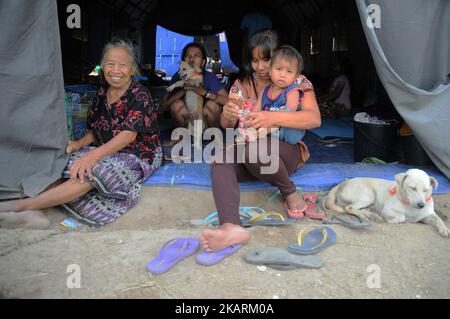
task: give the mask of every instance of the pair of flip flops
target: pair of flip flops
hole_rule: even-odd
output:
[[[248,206],[240,206],[239,210],[241,225],[244,227],[249,227],[259,225],[269,226],[288,225],[293,224],[295,220],[285,217],[281,214],[273,212],[267,212],[263,209],[258,207]],[[215,211],[203,219],[197,219],[191,220],[191,224],[199,226],[214,226],[219,224],[218,212]]]
[[[327,215],[319,208],[318,203],[318,198],[316,194],[311,193],[303,194],[303,199],[307,205],[303,209],[297,210],[292,210],[288,205],[286,200],[284,200],[283,204],[286,211],[288,215],[292,218],[301,218],[305,217],[306,218],[323,220]]]
[[[161,274],[166,272],[172,268],[182,260],[194,254],[199,250],[200,244],[200,240],[192,237],[186,238],[175,238],[168,241],[162,246],[157,256],[147,264],[147,269],[153,274]],[[238,250],[244,245],[239,244],[237,245],[231,246],[215,252],[201,252],[196,258],[197,263],[207,266],[211,266],[219,262],[231,254],[232,254]]]
[[[319,268],[323,266],[322,259],[315,254],[333,245],[336,241],[336,233],[329,227],[315,227],[310,229],[306,228],[299,232],[296,243],[289,245],[287,250],[280,248],[272,247],[258,248],[248,251],[243,257],[246,262],[258,265],[264,265],[279,270],[291,270],[301,268]]]

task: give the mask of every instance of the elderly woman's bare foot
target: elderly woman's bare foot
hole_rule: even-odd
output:
[[[297,192],[288,195],[284,197],[290,210],[295,214],[297,214],[306,209],[307,207],[306,203]]]
[[[233,245],[246,243],[250,238],[250,232],[241,226],[229,223],[225,223],[218,228],[220,229],[204,229],[200,238],[202,242],[203,248],[206,251],[210,252],[219,250]]]
[[[38,210],[29,210],[31,211],[13,212],[6,212],[0,213],[0,228],[16,228],[39,229],[49,229],[50,222],[45,212]]]
[[[14,201],[8,201],[0,202],[0,213],[7,212],[12,212],[16,211],[17,206],[16,203],[18,201],[12,200]]]

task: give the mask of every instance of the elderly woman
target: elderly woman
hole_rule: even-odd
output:
[[[138,73],[136,58],[131,45],[124,40],[116,40],[106,45],[104,50],[101,65],[107,85],[100,88],[96,98],[88,113],[88,125],[89,129],[84,137],[77,141],[70,141],[66,151],[71,154],[67,167],[62,175],[63,179],[36,197],[0,203],[0,222],[2,226],[48,227],[49,223],[46,214],[41,210],[63,204],[69,215],[89,225],[100,226],[115,220],[138,202],[140,191],[142,184],[162,163],[162,154],[154,105],[150,94],[144,86],[132,80],[132,76]]]
[[[189,111],[184,101],[185,90],[191,90],[200,95],[204,98],[203,117],[206,127],[219,127],[219,121],[223,105],[227,102],[228,94],[221,83],[214,74],[205,70],[207,58],[206,51],[200,44],[194,43],[189,43],[182,49],[182,59],[192,65],[199,66],[203,71],[204,84],[197,87],[185,85],[183,90],[179,90],[172,94],[168,94],[163,98],[162,105],[163,109],[169,109],[173,119],[176,123],[177,127],[187,127],[189,123]],[[175,73],[169,85],[173,84],[179,80],[178,73]]]

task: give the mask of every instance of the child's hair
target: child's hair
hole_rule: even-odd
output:
[[[271,66],[278,59],[283,59],[287,61],[291,62],[295,60],[297,61],[297,70],[298,74],[301,74],[303,70],[304,66],[303,59],[300,53],[294,47],[287,45],[283,45],[273,53],[271,62]]]

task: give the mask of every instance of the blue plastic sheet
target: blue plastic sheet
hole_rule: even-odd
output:
[[[323,119],[320,127],[314,129],[308,130],[322,139],[334,137],[347,138],[354,138],[353,125],[351,119]]]
[[[394,175],[403,172],[414,167],[405,165],[379,164],[366,164],[360,163],[348,164],[336,163],[326,164],[307,164],[303,167],[295,172],[291,177],[297,187],[300,187],[304,192],[327,191],[337,184],[347,179],[357,177],[364,177],[381,178],[390,180],[394,180]],[[210,167],[207,163],[197,164],[178,164],[170,163],[163,166],[148,179],[143,185],[150,186],[166,186],[181,187],[195,189],[211,190],[211,174]],[[439,187],[435,194],[443,194],[450,193],[450,181],[444,176],[434,167],[419,167],[438,180]],[[257,181],[257,182],[240,183],[241,191],[275,190],[270,184]]]

